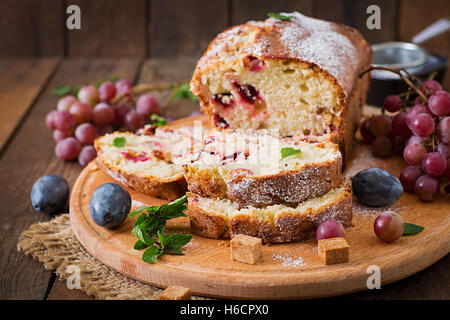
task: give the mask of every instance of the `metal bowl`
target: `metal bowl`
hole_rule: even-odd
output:
[[[385,43],[376,44],[372,46],[373,52],[373,64],[376,65],[389,67],[396,68],[413,68],[421,65],[426,62],[428,54],[426,50],[415,44],[406,42],[387,42]]]

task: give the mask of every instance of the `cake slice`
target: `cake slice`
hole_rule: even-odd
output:
[[[289,207],[282,205],[275,205],[262,208],[248,207],[242,208],[235,202],[228,199],[223,199],[203,197],[188,191],[188,210],[192,232],[200,236],[212,238],[222,238],[233,237],[240,234],[261,238],[264,243],[298,242],[313,237],[319,224],[326,220],[332,219],[342,223],[345,228],[351,226],[352,218],[352,194],[349,187],[342,186],[332,190],[321,196],[307,200],[294,207]]]
[[[174,200],[185,194],[187,190],[182,167],[174,164],[172,158],[183,153],[184,149],[191,145],[192,139],[187,130],[156,129],[147,127],[140,135],[127,132],[115,132],[111,134],[107,134],[97,139],[94,144],[98,154],[97,161],[110,176],[124,185],[145,194],[170,200]]]
[[[300,135],[289,138],[279,139],[263,130],[247,132],[210,130],[203,135],[203,142],[200,148],[192,153],[184,155],[185,176],[189,191],[203,197],[207,197],[233,200],[240,207],[252,206],[257,207],[263,207],[278,204],[294,207],[305,200],[323,195],[342,184],[342,157],[338,147],[332,140],[331,136],[313,137],[304,137]]]
[[[224,129],[269,129],[276,132],[280,137],[293,136],[298,133],[309,135],[320,135],[335,132],[345,161],[349,158],[353,142],[353,136],[364,104],[370,81],[370,74],[360,77],[361,71],[370,66],[372,55],[371,47],[356,30],[346,26],[307,17],[297,12],[282,14],[288,17],[285,21],[274,18],[270,18],[264,21],[253,21],[227,29],[214,39],[198,63],[190,83],[192,92],[198,97],[205,111],[217,127]]]

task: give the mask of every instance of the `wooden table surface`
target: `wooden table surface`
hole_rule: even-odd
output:
[[[133,59],[35,59],[0,59],[0,202],[2,206],[0,220],[0,299],[93,299],[79,290],[69,290],[64,282],[57,279],[52,271],[45,270],[42,264],[16,250],[18,235],[35,222],[51,220],[51,217],[43,213],[36,213],[30,204],[29,195],[32,186],[36,179],[45,174],[59,174],[66,178],[71,187],[82,168],[77,163],[65,163],[54,157],[54,144],[51,131],[45,127],[45,116],[50,110],[55,108],[58,98],[52,94],[52,88],[61,85],[87,84],[111,76],[120,76],[136,83],[163,83],[183,81],[189,79],[195,64],[195,59],[187,58],[174,60],[154,59],[145,60]],[[372,290],[339,297],[333,299],[450,299],[450,254],[434,265],[408,278],[385,286],[380,290]],[[168,114],[179,117],[186,116],[199,107],[191,101],[177,101],[169,105]],[[159,94],[159,98],[163,101],[165,94]]]

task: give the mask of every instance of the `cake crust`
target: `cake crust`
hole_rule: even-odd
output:
[[[238,214],[231,217],[228,221],[223,217],[211,211],[206,210],[199,206],[198,195],[188,192],[188,212],[191,224],[191,231],[200,236],[211,238],[232,238],[238,234],[242,234],[260,238],[262,239],[263,243],[273,243],[296,242],[308,239],[314,237],[317,229],[321,222],[329,219],[333,219],[342,223],[345,228],[352,226],[352,193],[348,187],[344,192],[339,195],[331,204],[326,204],[311,210],[305,214],[294,214],[291,212],[281,212],[273,221],[263,220],[243,214]]]

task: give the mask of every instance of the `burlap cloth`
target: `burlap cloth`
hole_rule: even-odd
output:
[[[20,235],[17,247],[19,251],[23,251],[27,255],[31,256],[44,264],[45,269],[50,270],[54,270],[60,280],[65,280],[72,274],[66,272],[68,265],[77,265],[80,269],[80,280],[81,290],[88,294],[98,299],[140,299],[155,300],[162,290],[153,286],[145,284],[127,277],[115,271],[104,265],[91,256],[84,248],[77,239],[71,229],[69,214],[63,214],[48,222],[43,222],[32,225]],[[205,299],[205,298],[193,296],[192,299]]]

